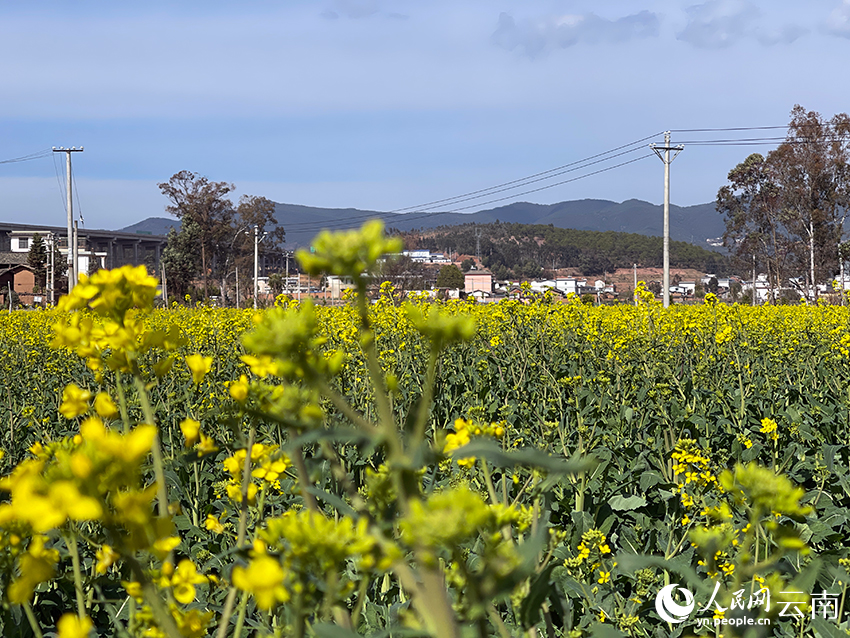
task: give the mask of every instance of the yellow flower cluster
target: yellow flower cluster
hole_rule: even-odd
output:
[[[777,431],[778,427],[777,423],[773,419],[767,418],[762,418],[761,423],[760,432],[768,434],[771,440],[776,441],[778,440],[778,433]]]
[[[674,462],[673,471],[676,476],[683,475],[685,485],[692,483],[702,486],[716,485],[718,479],[710,469],[711,461],[706,452],[700,449],[694,439],[680,439],[674,451],[671,456]]]
[[[584,533],[580,542],[577,548],[578,552],[576,556],[572,558],[565,559],[564,565],[574,569],[586,562],[592,562],[595,569],[598,564],[599,559],[611,553],[610,545],[608,545],[606,536],[598,529],[592,528]]]
[[[279,490],[280,485],[279,479],[291,465],[289,457],[280,451],[278,446],[255,443],[251,449],[251,476],[260,480],[261,487],[269,485]],[[223,467],[230,477],[225,489],[229,498],[236,502],[240,502],[242,498],[242,479],[247,453],[246,449],[240,449],[223,461]],[[259,487],[252,480],[247,487],[247,496],[249,503],[254,503]]]
[[[72,313],[67,322],[59,321],[54,326],[53,347],[71,349],[86,360],[91,369],[98,373],[104,365],[109,369],[132,373],[138,370],[138,355],[155,348],[170,352],[183,345],[185,341],[178,326],[174,323],[166,330],[153,330],[146,326],[142,316],[151,311],[157,291],[157,280],[148,275],[144,266],[126,266],[110,271],[102,270],[90,277],[81,274],[80,282],[68,295],[61,298],[58,305],[60,311],[88,310],[92,312]],[[170,367],[172,360],[168,357],[157,363],[155,371],[163,375]]]
[[[447,434],[443,448],[443,453],[449,455],[471,442],[473,436],[478,437],[501,438],[504,434],[506,425],[504,421],[487,424],[477,424],[469,420],[459,418],[454,421],[454,433]],[[473,467],[476,461],[475,457],[457,458],[458,465],[462,467]]]

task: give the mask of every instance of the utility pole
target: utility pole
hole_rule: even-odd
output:
[[[165,265],[162,263],[160,263],[161,273],[161,283],[163,303],[167,309],[168,303],[167,282]],[[222,287],[222,296],[224,296],[224,287]]]
[[[258,238],[259,228],[255,224],[254,229],[254,277],[253,306],[255,310],[258,308]]]
[[[756,256],[754,252],[753,257],[753,261],[752,284],[752,304],[753,306],[757,305],[756,284]]]
[[[259,237],[259,226],[255,224],[254,229],[254,288],[253,292],[254,296],[253,306],[255,310],[258,308],[258,275],[259,271],[258,266],[258,246],[260,241],[266,237],[267,233],[263,233],[263,237]]]
[[[664,181],[664,209],[663,232],[663,304],[664,308],[669,308],[670,296],[669,289],[670,283],[669,260],[669,216],[670,194],[670,164],[684,148],[682,145],[672,146],[670,140],[671,134],[669,130],[665,134],[665,139],[664,146],[659,146],[651,143],[650,147],[662,161],[665,166]],[[676,151],[671,159],[670,151]],[[661,151],[664,151],[663,156]]]
[[[633,265],[634,283],[633,291],[634,290],[636,290],[638,281],[637,278],[637,265],[635,262]],[[637,307],[638,304],[637,295],[633,295],[634,297],[634,302]]]
[[[76,285],[79,275],[77,271],[79,262],[78,259],[78,223],[75,219],[73,223],[73,243],[72,258],[73,260],[75,277],[73,283],[69,283],[69,292]]]
[[[69,266],[68,273],[68,293],[73,288],[77,281],[77,264],[73,261],[75,249],[71,246],[73,231],[72,173],[71,152],[83,152],[83,147],[59,148],[54,147],[52,152],[62,152],[66,153],[66,178],[67,182],[66,187],[67,205],[66,203],[67,223],[68,253],[67,257]]]
[[[54,275],[55,271],[54,257],[55,245],[54,246],[55,237],[53,233],[49,231],[48,236],[49,253],[50,291],[50,304],[55,306],[55,279]]]

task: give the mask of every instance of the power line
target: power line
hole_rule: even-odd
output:
[[[449,204],[454,205],[465,202],[483,198],[499,193],[520,188],[607,161],[643,149],[639,145],[657,136],[657,133],[597,154],[544,171],[517,179],[452,197],[432,201],[417,205],[404,207],[381,213],[369,213],[361,215],[356,215],[346,218],[345,222],[366,219],[371,219],[382,216],[392,216],[410,211],[406,214],[420,213],[441,204]],[[319,227],[326,227],[316,222],[296,222],[285,226],[290,230],[307,230]],[[458,209],[463,210],[488,203],[487,202]],[[501,198],[493,201],[501,201],[506,198]]]
[[[372,219],[385,218],[390,214],[394,217],[393,221],[402,221],[406,222],[424,218],[433,218],[440,215],[455,214],[473,208],[506,200],[577,181],[631,164],[653,156],[653,154],[648,154],[565,180],[502,197],[446,211],[433,212],[421,211],[414,213],[403,214],[395,213],[377,213],[365,216]],[[343,229],[352,227],[357,225],[355,218],[348,218],[325,223],[318,222],[309,228],[300,228],[299,230]]]
[[[525,177],[507,182],[491,187],[474,191],[453,197],[424,203],[424,204],[397,209],[391,212],[399,213],[407,210],[430,207],[479,194],[484,193],[530,180],[539,181],[537,178],[557,172],[567,168],[593,160],[642,143],[659,135],[661,133],[656,133],[627,144],[622,145],[601,153],[554,168]]]
[[[53,153],[50,148],[45,150],[39,151],[23,156],[0,161],[0,164],[6,164],[17,163],[45,158]]]
[[[808,124],[802,123],[797,125],[785,124],[787,125],[765,126],[743,127],[707,128],[677,129],[671,129],[671,133],[711,132],[755,131],[760,130],[774,130],[789,129],[812,128],[822,127],[825,124],[819,123]]]
[[[484,206],[562,185],[625,166],[651,156],[646,155],[569,179],[483,201],[477,201],[496,194],[519,189],[532,184],[541,182],[631,153],[640,149],[637,145],[659,135],[655,134],[627,144],[545,171],[453,197],[436,200],[419,205],[400,208],[385,212],[367,213],[325,223],[319,222],[296,222],[285,227],[292,231],[304,231],[324,229],[349,228],[357,225],[358,220],[379,218],[388,221],[402,221],[407,222],[438,215],[461,213],[470,209]],[[825,135],[818,140],[796,139],[778,136],[764,137],[735,137],[716,139],[693,139],[677,143],[698,146],[741,146],[776,145],[781,143],[802,144],[850,139],[847,135]],[[803,124],[795,127],[787,125],[775,126],[675,129],[670,132],[732,132],[780,130],[796,130],[820,126]],[[442,204],[451,204],[454,208],[444,211],[434,211],[427,208]],[[456,206],[466,202],[475,202],[465,206]]]
[[[84,225],[85,223],[81,205],[79,195],[79,189],[76,182],[76,173],[72,168],[72,177],[74,190],[77,200],[77,209],[79,216],[80,220]]]
[[[56,163],[56,155],[51,152],[51,155],[53,155],[53,161],[54,169],[63,203],[63,208],[67,215],[67,198],[65,190],[65,186],[62,181],[59,175],[59,171],[58,167]],[[70,246],[70,240],[69,243]]]
[[[359,220],[380,218],[389,221],[410,221],[438,215],[459,213],[572,182],[633,163],[651,155],[646,155],[571,179],[559,181],[536,188],[512,193],[508,196],[477,201],[499,193],[512,191],[616,158],[640,150],[638,145],[661,134],[657,133],[595,155],[521,178],[452,197],[436,200],[419,205],[400,208],[385,212],[367,213],[325,223],[319,222],[296,222],[285,226],[290,231],[302,231],[354,227]],[[775,145],[781,143],[802,144],[849,139],[842,135],[828,135],[817,140],[793,139],[777,136],[687,140],[677,143],[698,146],[742,146]],[[816,124],[802,124],[795,127],[789,125],[775,126],[674,129],[670,132],[732,132],[782,130],[796,130],[820,126]],[[449,204],[454,208],[444,211],[427,210],[441,204]],[[475,202],[465,206],[456,206],[466,202]],[[401,214],[405,215],[400,220],[396,217]]]
[[[625,151],[563,170],[557,172],[547,171],[548,176],[534,179],[518,180],[511,182],[515,186],[507,186],[503,188],[493,187],[477,191],[484,194],[471,197],[460,196],[443,200],[434,203],[453,201],[455,205],[512,190],[550,179],[595,165],[641,150],[640,146]],[[403,214],[407,215],[418,213],[427,212],[427,205],[417,207],[411,207],[380,213],[382,215],[396,215]],[[299,230],[300,226],[312,227],[316,223],[310,222],[297,222],[287,227],[293,230]],[[347,219],[351,220],[359,218],[373,218],[374,215],[367,214],[359,216],[353,216]],[[488,203],[480,202],[456,210],[464,210]],[[517,196],[525,193],[518,193],[507,198]],[[501,198],[493,201],[501,201],[505,198]],[[409,210],[409,213],[399,212]]]

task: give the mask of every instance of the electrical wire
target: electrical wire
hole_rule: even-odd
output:
[[[420,213],[437,205],[446,204],[454,205],[468,201],[485,198],[498,193],[520,188],[594,165],[640,150],[642,143],[657,137],[660,133],[651,135],[597,154],[544,171],[482,189],[447,198],[432,201],[417,205],[404,207],[381,213],[370,213],[348,217],[345,221],[350,221],[402,214]],[[319,227],[316,222],[296,222],[286,227],[291,230],[307,230]],[[485,203],[475,204],[459,209],[464,210]]]
[[[71,173],[73,182],[74,191],[72,195],[76,194],[77,202],[77,211],[81,222],[85,227],[85,223],[79,196],[79,189],[76,182],[76,176],[75,172],[72,167]]]
[[[396,209],[390,212],[400,213],[407,210],[430,207],[479,194],[509,186],[516,184],[522,186],[521,182],[538,181],[542,176],[549,175],[580,164],[617,152],[642,143],[658,136],[661,133],[656,133],[630,143],[619,146],[604,152],[551,169],[544,171],[522,178],[453,197],[424,203],[419,205]],[[638,149],[634,149],[612,156],[615,157]]]
[[[59,187],[59,190],[62,197],[62,203],[67,216],[67,200],[66,189],[59,175],[59,170],[56,163],[56,154],[52,153],[53,157],[53,161],[54,169]]]
[[[473,191],[453,197],[436,200],[419,205],[400,208],[385,212],[374,212],[326,222],[296,222],[286,226],[287,230],[302,232],[323,229],[341,229],[354,227],[360,219],[378,219],[407,222],[442,215],[459,213],[569,183],[618,168],[654,156],[649,154],[573,178],[518,192],[513,192],[506,196],[479,201],[496,194],[515,190],[604,162],[640,150],[637,145],[659,136],[660,132],[636,141],[545,171],[483,189]],[[690,146],[742,146],[777,145],[782,143],[797,144],[850,140],[850,135],[830,134],[817,140],[803,139],[790,139],[786,136],[754,137],[733,137],[717,139],[689,139],[675,143]],[[775,126],[671,129],[671,133],[700,133],[784,130],[788,131],[820,126],[803,124],[795,127],[787,125]],[[427,210],[433,206],[450,204],[452,209],[441,211]],[[456,206],[467,202],[475,202],[465,206]]]
[[[434,212],[420,211],[405,214],[391,213],[377,213],[366,216],[372,219],[379,218],[384,218],[388,215],[392,215],[394,221],[408,222],[414,220],[426,218],[432,219],[440,215],[457,214],[469,209],[510,199],[524,195],[541,191],[558,186],[574,182],[637,162],[656,155],[652,153],[622,162],[618,164],[596,170],[576,177],[528,190],[474,204],[445,211]],[[342,229],[351,228],[357,225],[357,221],[352,218],[347,218],[343,220],[336,220],[326,223],[316,222],[312,228],[303,228],[297,229],[303,232],[310,230],[335,229]],[[290,229],[292,225],[284,225],[285,228]]]
[[[0,160],[0,164],[6,164],[17,163],[45,158],[52,154],[52,149],[46,149],[27,155],[15,158],[4,160]]]

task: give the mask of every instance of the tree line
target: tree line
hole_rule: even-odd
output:
[[[180,231],[171,229],[161,259],[170,291],[179,296],[189,293],[195,281],[201,281],[201,294],[206,300],[217,288],[224,297],[231,284],[235,282],[237,269],[243,273],[244,281],[249,281],[253,275],[254,243],[254,227],[263,239],[257,250],[262,257],[282,254],[282,245],[286,233],[274,216],[274,203],[264,197],[244,195],[236,205],[227,197],[236,187],[228,182],[212,182],[207,178],[191,171],[180,171],[171,177],[169,181],[157,185],[169,202],[166,211],[181,220]]]
[[[602,275],[618,268],[629,267],[636,263],[645,267],[661,267],[663,260],[663,238],[631,233],[566,229],[548,225],[495,222],[491,224],[469,224],[458,226],[441,226],[424,234],[412,231],[401,233],[408,248],[417,248],[479,256],[483,265],[491,270],[497,279],[520,277],[532,278],[540,276],[545,269],[564,268],[577,268],[584,276]],[[726,274],[729,266],[729,259],[720,253],[684,242],[670,241],[671,267],[692,268],[707,272]]]
[[[792,111],[786,138],[777,148],[765,155],[753,153],[729,172],[728,183],[719,189],[716,202],[717,211],[725,217],[724,244],[731,249],[735,266],[744,272],[755,269],[767,275],[772,293],[786,286],[791,276],[805,279],[807,291],[816,297],[817,285],[840,273],[843,281],[843,264],[849,253],[844,239],[844,223],[850,208],[850,117],[843,112],[827,120],[820,114],[797,105]]]

